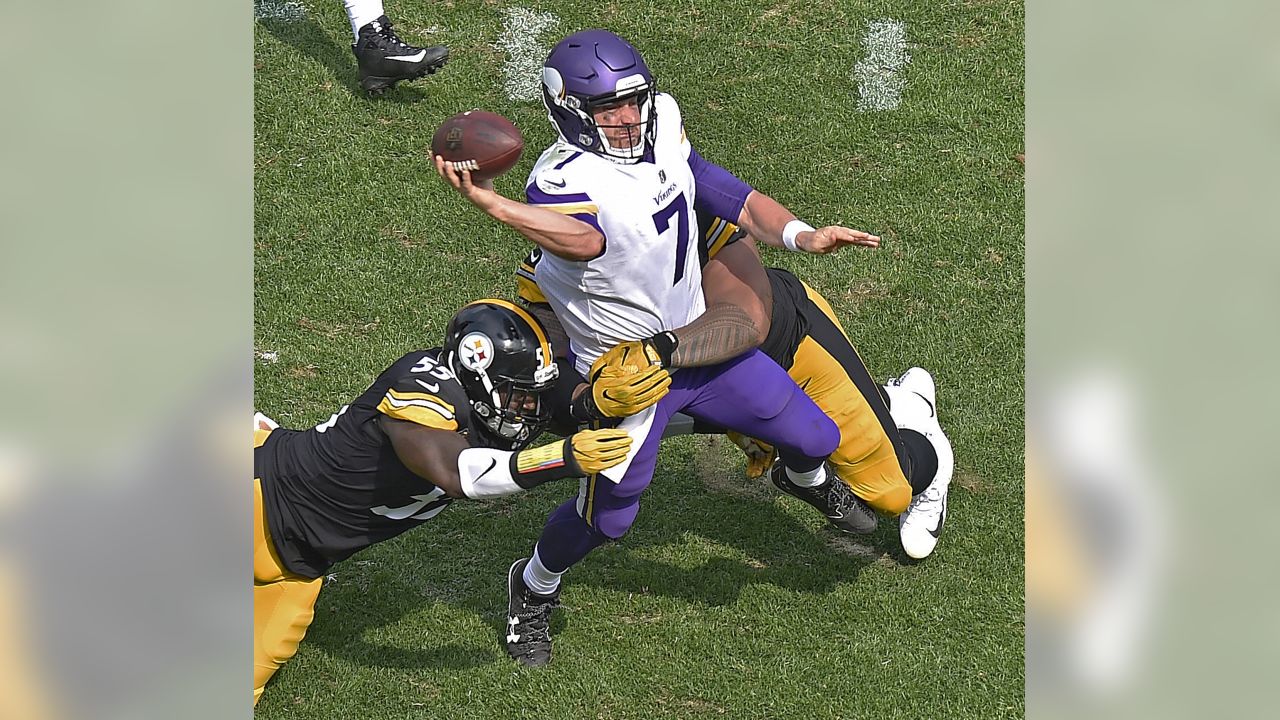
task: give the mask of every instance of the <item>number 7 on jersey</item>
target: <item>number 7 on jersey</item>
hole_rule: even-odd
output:
[[[671,228],[671,219],[673,215],[679,218],[676,227],[677,233],[675,270],[673,280],[673,285],[677,284],[682,278],[684,273],[689,235],[688,205],[683,193],[678,193],[667,206],[660,210],[652,216],[656,229],[660,236],[664,236]]]

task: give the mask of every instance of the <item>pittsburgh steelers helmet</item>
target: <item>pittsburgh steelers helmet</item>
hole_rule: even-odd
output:
[[[484,444],[509,449],[523,447],[534,439],[550,419],[551,409],[541,396],[554,385],[558,372],[546,334],[536,319],[523,309],[504,300],[483,299],[464,306],[450,321],[446,330],[442,356],[465,389],[477,421],[474,425]]]

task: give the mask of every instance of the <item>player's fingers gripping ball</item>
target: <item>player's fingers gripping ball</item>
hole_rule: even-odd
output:
[[[573,457],[578,466],[587,474],[595,474],[618,465],[626,458],[633,441],[626,431],[615,429],[601,429],[599,430],[585,430],[574,434],[570,439]]]
[[[471,181],[477,184],[503,174],[512,169],[519,160],[524,146],[522,134],[510,121],[500,115],[476,109],[457,114],[445,120],[433,135],[431,147],[432,154],[452,163],[452,169],[456,172],[467,171],[471,173]]]
[[[644,410],[660,401],[668,393],[671,383],[670,373],[660,366],[652,365],[638,372],[629,372],[625,369],[604,367],[596,374],[590,388],[595,405],[604,416],[614,418],[628,417]]]

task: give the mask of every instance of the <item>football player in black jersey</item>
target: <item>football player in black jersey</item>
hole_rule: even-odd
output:
[[[757,250],[745,232],[727,220],[698,211],[704,291],[708,313],[674,334],[702,339],[701,344],[679,341],[671,354],[676,366],[718,362],[757,346],[788,372],[790,376],[840,427],[842,441],[828,461],[846,487],[804,488],[791,484],[775,463],[770,478],[780,489],[818,508],[837,529],[858,533],[871,533],[877,525],[876,513],[900,517],[900,536],[905,551],[914,558],[927,557],[936,545],[945,515],[945,500],[954,465],[951,447],[937,420],[934,383],[928,372],[916,367],[882,387],[873,380],[825,298],[785,269],[762,267]],[[563,337],[551,309],[535,282],[540,250],[533,251],[517,270],[517,295],[554,337]],[[732,433],[728,434],[748,456],[748,476],[757,477],[767,471],[774,456],[772,447]],[[616,364],[624,353],[632,357],[653,356],[641,343],[623,343],[601,357],[591,371]],[[718,429],[691,422],[671,424],[702,433],[720,433]],[[685,332],[704,322],[720,323],[716,332]],[[567,350],[567,339],[556,344]]]
[[[314,616],[314,604],[328,568],[364,548],[400,534],[439,514],[454,498],[486,499],[518,492],[551,480],[589,475],[616,465],[627,456],[631,443],[627,433],[613,429],[585,430],[548,445],[528,448],[550,417],[547,396],[560,374],[544,329],[526,310],[506,301],[488,299],[465,306],[449,323],[443,347],[408,353],[384,370],[367,390],[325,422],[306,430],[283,429],[259,413],[255,418],[254,545],[255,705],[271,675],[292,656]],[[671,379],[661,369],[642,383],[601,381],[593,406],[600,412],[621,418],[659,401]]]

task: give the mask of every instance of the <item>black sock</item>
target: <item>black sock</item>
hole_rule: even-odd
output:
[[[916,431],[907,429],[900,429],[899,433],[906,445],[910,461],[911,471],[909,481],[911,483],[913,496],[920,494],[933,482],[938,470],[938,460],[936,452],[928,439],[922,434]]]

